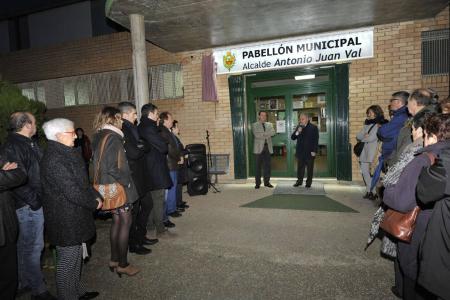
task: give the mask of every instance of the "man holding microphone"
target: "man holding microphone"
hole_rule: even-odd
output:
[[[303,182],[305,167],[307,168],[307,179],[305,187],[310,189],[312,182],[314,164],[314,160],[316,156],[318,148],[319,133],[317,127],[311,123],[307,114],[302,113],[300,116],[299,123],[291,137],[292,140],[297,140],[296,150],[297,166],[297,182],[292,186],[296,187],[301,186]]]

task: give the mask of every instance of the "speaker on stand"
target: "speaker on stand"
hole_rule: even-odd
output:
[[[187,166],[188,182],[187,186],[188,194],[191,196],[199,195],[203,195],[207,194],[208,190],[208,169],[206,152],[206,148],[204,144],[190,144],[185,147],[188,153]]]

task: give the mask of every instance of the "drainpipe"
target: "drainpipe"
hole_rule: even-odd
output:
[[[137,14],[130,14],[130,24],[132,47],[133,69],[135,100],[138,115],[139,119],[141,115],[141,108],[144,104],[149,103],[148,73],[147,68],[146,45],[144,16]]]

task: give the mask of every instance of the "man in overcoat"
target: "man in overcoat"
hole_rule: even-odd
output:
[[[308,115],[301,113],[299,123],[295,130],[291,136],[291,140],[297,140],[296,150],[297,166],[297,181],[294,185],[294,187],[302,186],[304,176],[305,168],[307,168],[307,178],[305,187],[310,189],[312,182],[314,165],[314,161],[317,154],[318,148],[319,132],[317,126],[311,123]]]

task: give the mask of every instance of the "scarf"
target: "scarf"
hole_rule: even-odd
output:
[[[391,167],[389,169],[386,175],[383,180],[383,185],[386,187],[395,185],[398,181],[402,172],[407,165],[414,159],[415,155],[419,150],[423,148],[422,139],[419,139],[406,147],[402,153],[401,158]]]
[[[103,125],[101,129],[103,130],[104,129],[110,130],[118,134],[123,138],[124,136],[123,132],[118,128],[114,126],[109,124],[104,124],[106,125]]]

